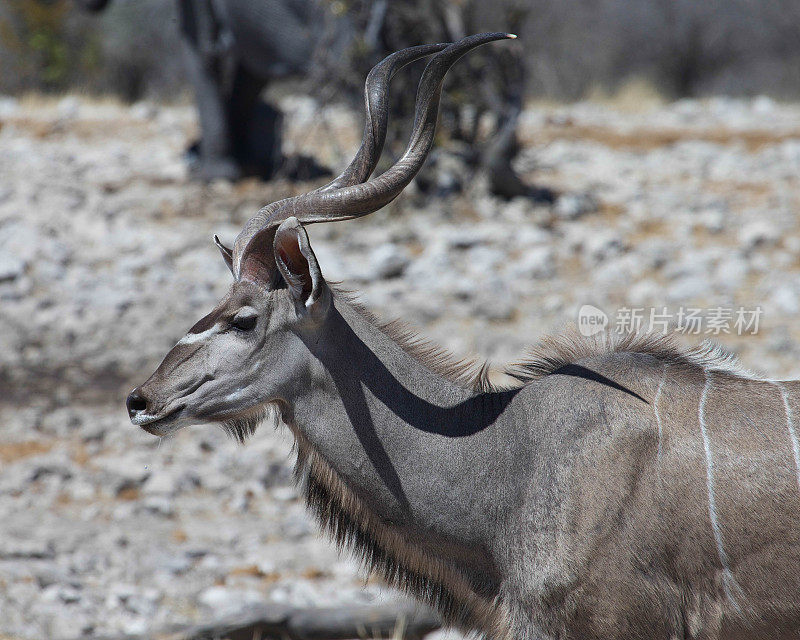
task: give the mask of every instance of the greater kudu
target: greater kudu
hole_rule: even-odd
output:
[[[337,542],[353,549],[371,569],[438,608],[448,620],[492,638],[555,639],[797,638],[800,619],[800,451],[794,416],[800,414],[800,385],[752,378],[712,350],[681,350],[665,338],[581,339],[573,335],[549,340],[531,359],[508,370],[520,380],[514,388],[492,388],[484,378],[396,325],[385,326],[325,282],[302,223],[342,220],[370,213],[395,198],[419,169],[432,145],[442,80],[450,64],[475,45],[511,36],[485,33],[452,44],[417,47],[393,54],[371,71],[366,82],[367,123],[361,149],[345,173],[320,190],[269,205],[248,222],[231,251],[216,241],[235,279],[227,297],[173,348],[151,378],[127,398],[131,422],[161,437],[191,423],[218,422],[241,441],[252,433],[268,405],[275,405],[297,440],[297,469],[308,503]],[[386,93],[391,75],[405,63],[436,52],[421,78],[414,126],[408,150],[394,166],[370,181],[386,131]]]

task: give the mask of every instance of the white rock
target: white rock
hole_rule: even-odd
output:
[[[16,279],[23,275],[26,267],[26,261],[19,256],[15,256],[2,250],[0,253],[0,284],[7,281],[11,281]]]
[[[206,589],[200,593],[197,599],[199,604],[213,611],[214,617],[223,617],[232,616],[253,606],[264,603],[264,595],[258,591],[234,589],[222,586],[214,586]]]
[[[780,236],[780,232],[773,223],[767,220],[763,219],[754,221],[744,225],[739,231],[738,236],[739,245],[747,251],[759,246],[775,244]]]
[[[278,501],[285,502],[295,501],[299,498],[298,489],[294,486],[286,486],[282,487],[276,487],[271,492],[272,497]]]
[[[42,590],[42,597],[45,602],[61,602],[65,604],[74,604],[80,602],[81,598],[81,594],[79,590],[69,585],[53,584]]]
[[[8,118],[13,116],[19,107],[19,102],[17,98],[10,96],[0,96],[0,118]]]
[[[130,108],[130,113],[133,118],[141,120],[152,120],[158,117],[158,108],[153,103],[146,101],[141,101],[134,104]]]
[[[777,288],[770,298],[772,304],[776,306],[781,312],[794,315],[800,312],[800,298],[795,288],[787,284]]]
[[[581,217],[586,214],[595,212],[598,208],[598,203],[592,195],[587,193],[567,193],[560,196],[555,203],[553,210],[556,216],[562,219],[570,220],[574,220]]]
[[[724,212],[717,209],[708,210],[697,213],[697,223],[705,229],[713,233],[719,233],[724,229],[727,218],[726,214]]]
[[[149,631],[148,621],[143,618],[139,618],[126,621],[121,625],[121,630],[126,634],[133,636],[143,635]]]
[[[58,114],[61,119],[68,120],[75,119],[79,114],[81,106],[79,99],[74,96],[66,96],[59,101],[57,107]]]
[[[368,267],[371,276],[380,279],[386,279],[395,278],[401,276],[409,262],[408,253],[392,243],[386,243],[377,247],[370,253]]]
[[[677,280],[669,285],[666,291],[667,301],[682,304],[696,304],[706,295],[712,290],[710,282],[705,277],[685,277]]]
[[[510,271],[518,277],[525,279],[532,278],[550,278],[555,272],[555,257],[554,250],[549,246],[535,246],[524,249],[523,255],[519,260],[511,262],[510,267]]]
[[[614,231],[609,229],[609,230],[591,232],[586,234],[582,243],[583,253],[588,259],[588,265],[597,264],[622,252],[624,247],[621,239]]]
[[[142,505],[149,511],[160,516],[169,517],[173,515],[175,511],[174,502],[169,496],[163,495],[151,495],[144,498]]]
[[[773,99],[764,95],[760,95],[753,99],[752,104],[753,111],[760,116],[767,115],[773,112],[775,108],[775,103]]]
[[[153,471],[153,472],[143,485],[142,490],[145,495],[160,495],[171,496],[176,493],[176,480],[171,469],[163,467]]]
[[[49,541],[32,539],[8,539],[6,540],[0,540],[0,559],[47,559],[55,557],[55,553],[52,545]]]

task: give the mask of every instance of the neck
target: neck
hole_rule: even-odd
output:
[[[474,488],[490,481],[500,440],[497,435],[503,411],[516,393],[477,391],[442,373],[432,364],[382,330],[370,316],[337,295],[323,327],[312,339],[303,340],[313,356],[312,380],[291,403],[290,420],[297,436],[301,464],[307,471],[308,500],[340,543],[352,545],[391,582],[427,597],[453,619],[495,628],[499,623],[494,602],[500,588],[490,547],[500,518],[492,504],[479,501],[491,492],[474,492]]]

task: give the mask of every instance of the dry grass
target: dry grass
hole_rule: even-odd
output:
[[[176,528],[171,533],[171,539],[175,542],[179,544],[185,543],[188,539],[188,536],[184,529]]]
[[[125,501],[135,501],[140,499],[141,494],[138,488],[130,486],[126,487],[122,487],[117,494],[117,499]]]
[[[91,459],[91,455],[83,443],[77,442],[71,447],[70,456],[72,461],[77,465],[82,467],[87,465]]]
[[[800,139],[800,129],[778,132],[766,130],[737,130],[720,127],[715,129],[667,128],[643,128],[621,131],[607,127],[580,125],[567,122],[562,125],[549,125],[541,129],[523,134],[523,143],[531,145],[541,145],[563,140],[572,141],[593,142],[616,150],[647,151],[688,141],[698,141],[722,145],[742,145],[750,152],[756,152],[766,146],[778,144],[790,140]]]
[[[66,136],[89,141],[107,140],[109,130],[121,132],[125,131],[127,135],[142,137],[152,134],[154,126],[151,122],[124,117],[104,118],[78,118],[67,121],[55,120],[50,116],[39,118],[34,113],[29,116],[9,117],[2,121],[2,125],[10,125],[27,132],[35,139],[61,139]]]
[[[608,88],[597,86],[588,93],[588,100],[602,104],[620,111],[633,112],[638,112],[655,108],[662,106],[667,100],[652,81],[639,75],[628,79],[611,92]]]
[[[6,463],[15,462],[33,456],[49,452],[53,447],[53,443],[34,440],[19,442],[0,443],[0,461]]]
[[[258,566],[253,564],[244,566],[235,567],[231,569],[228,575],[231,576],[246,576],[260,578],[264,577],[267,574],[261,570]]]
[[[301,576],[304,578],[311,580],[317,580],[325,578],[330,577],[330,573],[324,570],[317,567],[308,567],[302,571]]]
[[[628,237],[628,241],[634,246],[647,239],[656,238],[668,238],[672,236],[672,231],[665,221],[656,219],[647,219],[640,222],[637,226],[635,232]]]
[[[282,575],[276,571],[265,572],[256,565],[237,566],[230,570],[227,577],[231,578],[240,577],[249,577],[256,578],[267,583],[272,583],[276,582],[282,578]]]

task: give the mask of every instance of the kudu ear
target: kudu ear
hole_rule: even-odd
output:
[[[299,307],[314,315],[322,312],[327,305],[327,287],[315,255],[310,245],[306,231],[296,217],[290,217],[279,226],[275,234],[274,245],[275,262],[289,290]]]
[[[219,250],[224,260],[232,275],[234,275],[232,250],[224,245],[216,234],[213,238],[215,244]]]

